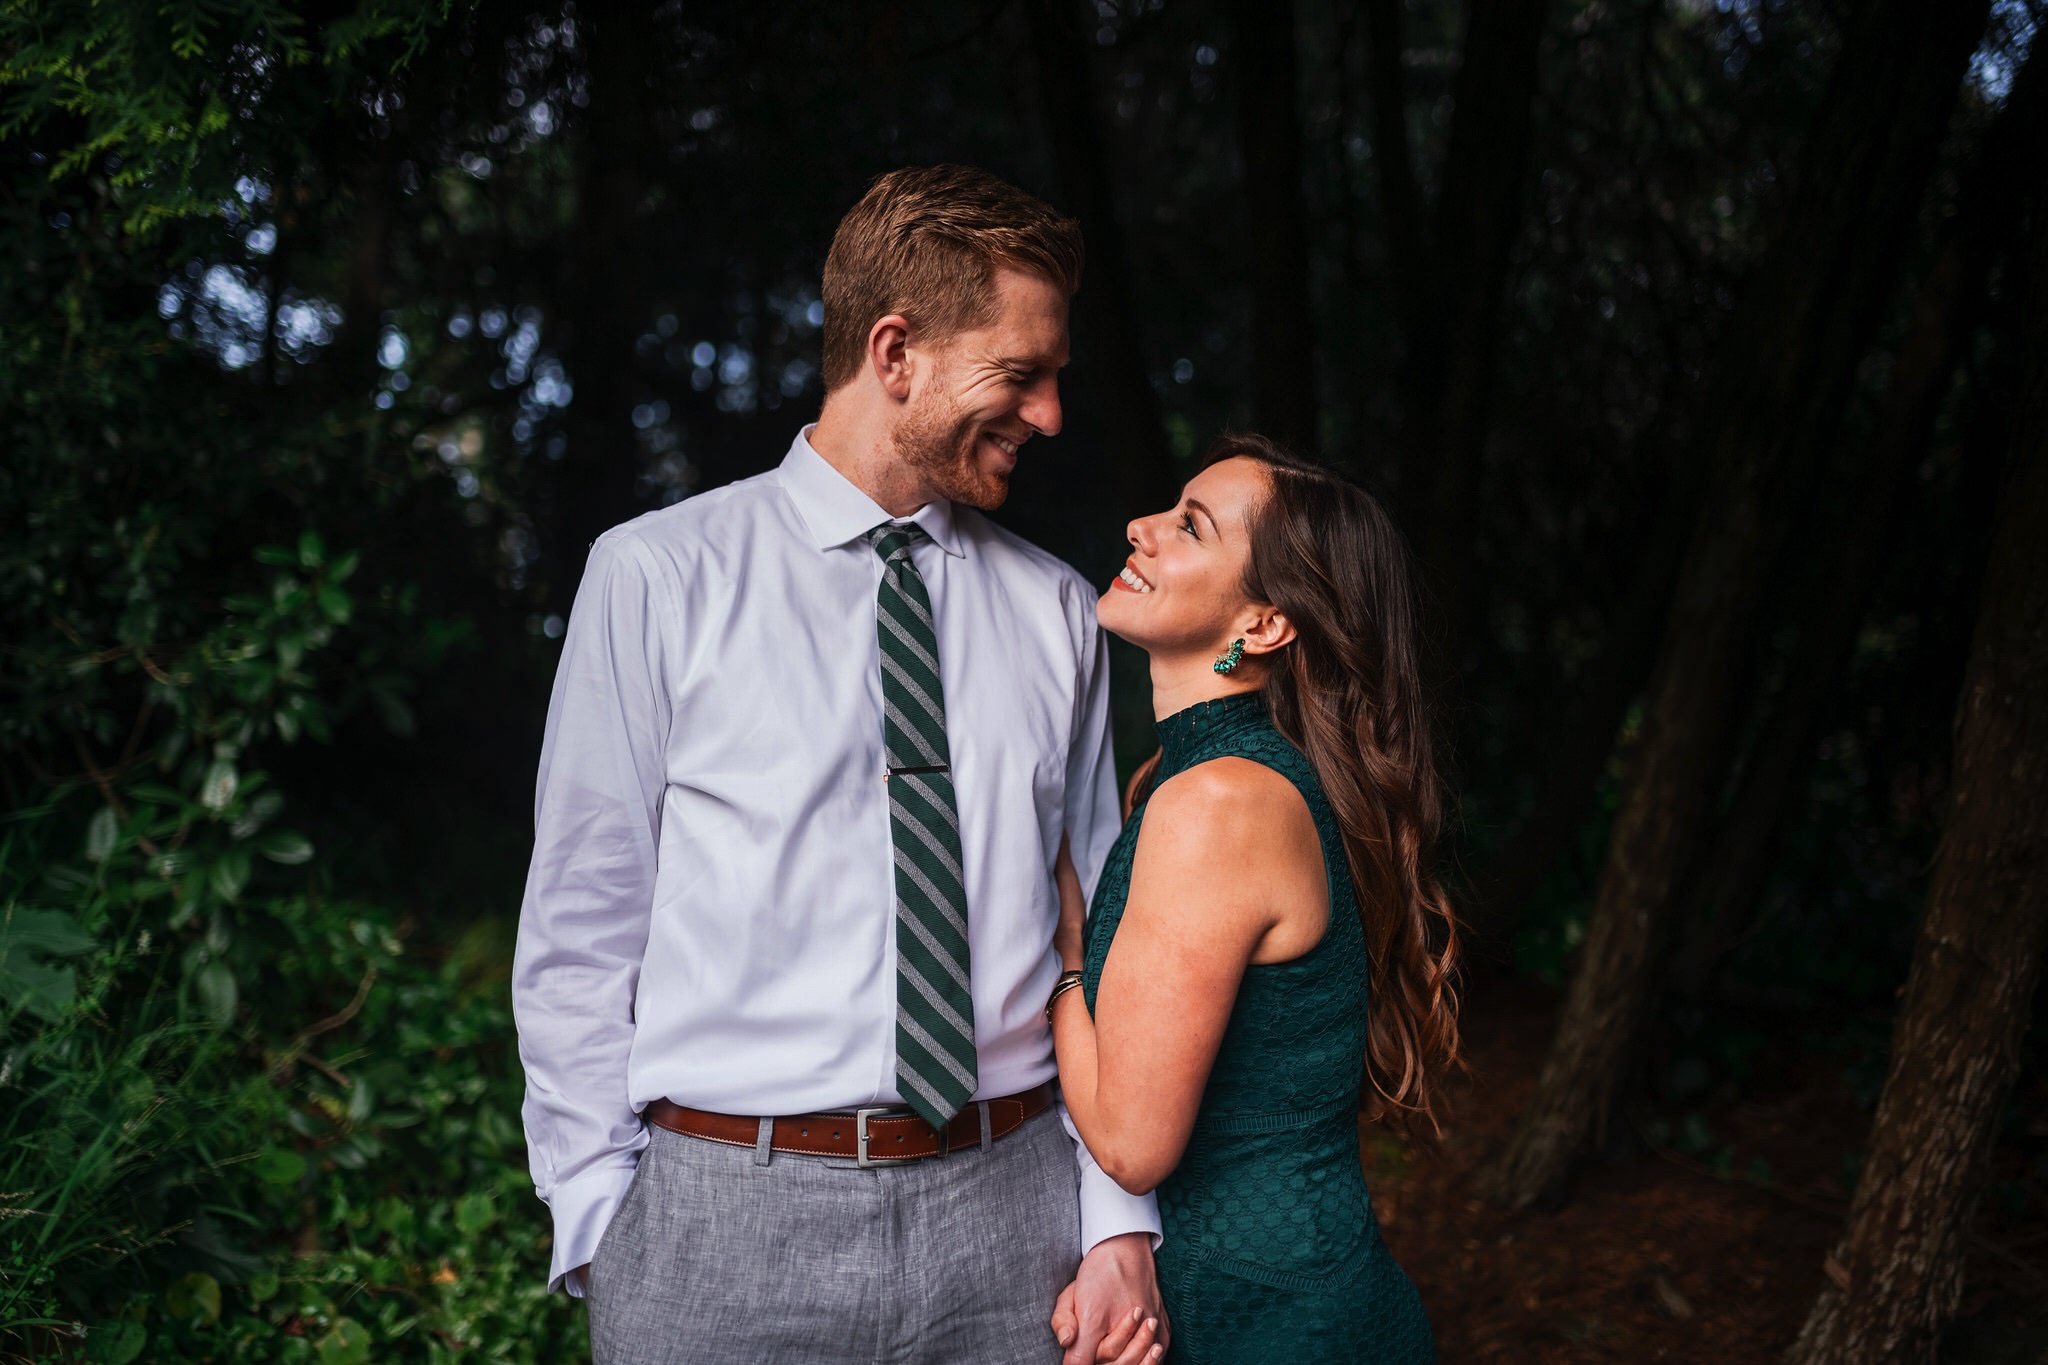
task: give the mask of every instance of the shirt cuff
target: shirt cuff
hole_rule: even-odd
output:
[[[619,1167],[608,1166],[585,1173],[555,1188],[548,1199],[554,1226],[553,1248],[547,1288],[550,1293],[563,1289],[573,1298],[583,1297],[583,1287],[568,1273],[592,1261],[603,1235],[624,1200],[638,1167],[631,1165]]]
[[[1123,1189],[1098,1166],[1083,1146],[1077,1145],[1077,1154],[1082,1157],[1079,1190],[1082,1255],[1086,1256],[1096,1245],[1112,1237],[1134,1232],[1148,1233],[1155,1252],[1164,1239],[1154,1194],[1134,1195]]]
[[[1062,1098],[1057,1105],[1060,1121],[1074,1141],[1079,1173],[1079,1194],[1081,1250],[1084,1257],[1099,1243],[1112,1237],[1134,1232],[1148,1233],[1154,1252],[1164,1240],[1155,1194],[1134,1195],[1125,1190],[1103,1171],[1079,1135]]]

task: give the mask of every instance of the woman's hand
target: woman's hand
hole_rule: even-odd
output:
[[[1108,1360],[1117,1365],[1142,1365],[1162,1359],[1166,1344],[1157,1340],[1159,1323],[1158,1317],[1147,1317],[1142,1309],[1135,1309],[1132,1315],[1105,1336],[1097,1349],[1097,1362]]]
[[[1063,837],[1055,868],[1060,901],[1060,910],[1054,943],[1060,955],[1063,972],[1082,970],[1086,906],[1077,872],[1071,858],[1068,841]]]
[[[1162,1317],[1149,1315],[1143,1307],[1137,1307],[1119,1319],[1098,1341],[1092,1359],[1098,1365],[1146,1365],[1163,1358],[1167,1343],[1161,1339]],[[1073,1303],[1075,1287],[1071,1282],[1059,1297],[1050,1324],[1061,1347],[1073,1347],[1078,1333],[1078,1320]],[[1070,1348],[1063,1359],[1073,1359],[1075,1352]]]

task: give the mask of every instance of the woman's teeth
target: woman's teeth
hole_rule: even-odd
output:
[[[1142,593],[1150,592],[1152,588],[1150,584],[1137,575],[1128,565],[1119,571],[1118,577],[1126,585],[1136,591]]]

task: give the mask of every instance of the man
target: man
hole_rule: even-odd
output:
[[[1151,1262],[1158,1213],[1102,1175],[1051,1106],[1052,1049],[1043,1010],[1057,977],[1055,865],[1063,846],[1091,884],[1117,828],[1107,729],[1106,659],[1089,586],[1069,568],[978,515],[1002,502],[1023,445],[1061,427],[1056,375],[1067,359],[1067,306],[1082,265],[1078,226],[998,179],[970,169],[938,166],[883,175],[839,225],[825,266],[824,407],[777,469],[616,527],[593,545],[566,637],[550,709],[513,984],[533,1175],[556,1226],[551,1282],[587,1297],[598,1363],[633,1361],[1033,1361],[1109,1359],[1161,1310]],[[1071,1276],[1056,1343],[1046,1318]]]

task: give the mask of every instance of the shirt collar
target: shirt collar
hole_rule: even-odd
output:
[[[813,426],[808,424],[797,434],[779,469],[782,486],[821,551],[851,542],[884,521],[896,520],[815,451],[808,438]],[[964,559],[964,543],[954,521],[952,503],[937,498],[906,519],[916,523],[945,553]]]

